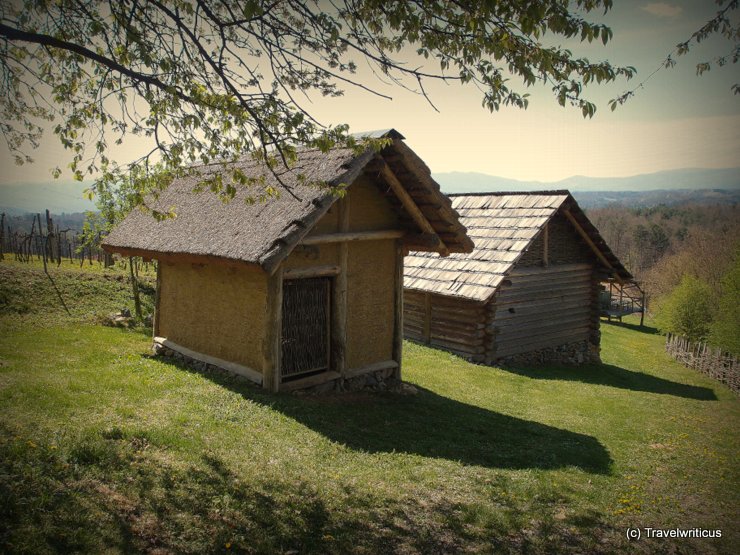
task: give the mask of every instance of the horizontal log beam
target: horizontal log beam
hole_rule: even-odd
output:
[[[324,234],[304,237],[300,244],[305,245],[311,245],[348,242],[355,241],[374,240],[397,239],[403,237],[406,233],[402,230],[381,230],[377,231],[368,231]]]
[[[292,391],[318,385],[334,380],[338,379],[342,376],[338,372],[332,371],[327,371],[312,376],[287,382],[282,382],[280,385],[280,391]]]
[[[571,264],[552,264],[546,268],[539,266],[521,266],[513,270],[509,275],[512,276],[537,275],[547,275],[555,273],[588,270],[592,269],[592,265],[588,263],[573,263]]]
[[[286,269],[283,274],[284,279],[296,279],[316,277],[336,276],[340,273],[340,265],[327,265],[321,266]]]
[[[344,377],[346,378],[350,378],[378,371],[398,368],[398,363],[392,360],[388,360],[356,368],[346,370]]]
[[[249,367],[214,357],[191,350],[163,337],[154,337],[153,342],[189,358],[218,367],[231,373],[243,376],[257,384],[262,384],[263,377],[261,373]]]
[[[106,252],[119,254],[126,257],[141,257],[168,263],[197,264],[211,264],[235,268],[242,268],[258,272],[264,272],[264,269],[256,263],[210,255],[202,255],[187,253],[168,253],[160,252],[144,249],[112,246],[103,244],[102,247]]]
[[[546,330],[541,333],[528,335],[521,337],[512,336],[506,337],[495,336],[494,342],[497,346],[499,351],[506,345],[512,347],[521,345],[528,346],[547,341],[558,341],[565,338],[579,337],[583,339],[587,339],[591,329],[588,324],[583,325],[567,329],[557,330]]]

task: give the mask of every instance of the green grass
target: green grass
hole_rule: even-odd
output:
[[[64,262],[60,267],[50,265],[46,276],[41,262],[36,260],[28,264],[9,260],[6,253],[6,260],[0,263],[0,331],[8,326],[31,325],[37,326],[54,325],[60,322],[98,322],[105,315],[127,308],[133,311],[133,296],[127,271],[117,265],[105,270],[99,265],[81,267]],[[153,313],[155,278],[143,273],[139,278],[141,286],[142,312],[146,314]]]
[[[0,320],[0,552],[100,552],[421,553],[481,552],[510,553],[612,553],[621,551],[672,553],[737,553],[740,479],[737,462],[740,407],[730,390],[666,358],[660,336],[625,325],[603,325],[603,367],[504,370],[469,364],[447,353],[405,343],[404,378],[419,387],[419,395],[361,394],[315,397],[267,394],[236,378],[201,374],[149,356],[150,339],[142,332],[91,325],[81,316],[60,315],[56,326],[44,322],[44,309],[21,318],[9,313]],[[628,544],[625,529],[637,526],[722,529],[721,540],[645,540]],[[90,294],[89,305],[94,312],[103,298]]]

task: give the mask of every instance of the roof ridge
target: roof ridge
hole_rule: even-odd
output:
[[[560,190],[550,190],[528,191],[506,191],[484,192],[460,193],[445,193],[449,197],[469,197],[490,196],[529,195],[569,195],[571,191],[562,189]]]

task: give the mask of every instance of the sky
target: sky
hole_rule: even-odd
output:
[[[315,95],[306,107],[323,124],[348,123],[352,133],[393,127],[405,135],[407,144],[421,156],[434,173],[457,171],[482,173],[521,180],[556,181],[574,175],[618,177],[682,168],[719,168],[740,166],[740,95],[732,95],[731,86],[740,81],[740,64],[729,64],[698,77],[695,73],[696,64],[730,52],[732,43],[717,37],[694,47],[688,55],[677,58],[677,67],[657,71],[627,103],[611,113],[607,101],[634,87],[655,70],[678,43],[686,39],[716,13],[718,7],[711,1],[676,1],[616,0],[609,14],[593,13],[587,18],[609,24],[615,35],[608,45],[571,42],[562,44],[592,60],[607,59],[612,63],[635,66],[638,75],[629,82],[622,80],[612,84],[587,86],[585,96],[597,104],[597,114],[591,119],[584,119],[578,108],[560,107],[548,89],[538,86],[520,91],[531,93],[529,109],[505,108],[491,114],[481,106],[481,94],[476,88],[435,83],[426,88],[438,111],[434,110],[422,97],[400,88],[376,84],[378,90],[393,97],[389,101],[360,90],[347,89],[343,97],[328,99]],[[31,153],[36,163],[16,168],[4,145],[0,152],[0,183],[51,182],[50,168],[66,165],[68,156],[49,132],[38,150]],[[144,150],[142,143],[130,142],[112,153],[123,164]],[[372,79],[363,69],[359,76]]]

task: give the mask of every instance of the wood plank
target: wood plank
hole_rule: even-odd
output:
[[[318,277],[322,277],[335,276],[339,274],[341,270],[339,265],[326,265],[322,266],[307,267],[287,269],[284,272],[284,279],[298,279]]]
[[[568,209],[563,209],[562,212],[571,223],[582,238],[591,249],[600,261],[608,268],[614,271],[614,277],[619,283],[623,283],[622,279],[614,269],[611,263],[606,258],[599,248],[595,244],[588,234],[573,215]]]
[[[400,201],[404,208],[414,221],[422,232],[436,236],[438,241],[437,249],[441,256],[448,256],[450,252],[445,244],[438,235],[434,227],[432,226],[411,197],[403,185],[398,179],[388,164],[381,160],[380,173],[383,178],[393,190],[397,197]]]
[[[258,272],[264,272],[265,270],[257,264],[241,260],[233,259],[210,255],[199,255],[187,253],[165,253],[144,249],[121,247],[114,247],[109,245],[101,244],[104,251],[111,253],[117,253],[127,257],[137,256],[170,263],[212,264],[222,266],[243,268]]]
[[[330,365],[333,371],[343,377],[346,367],[347,327],[348,279],[348,259],[349,247],[347,242],[341,242],[338,247],[338,258],[339,272],[333,281],[331,320],[331,328],[330,332],[331,342],[331,352]],[[350,207],[349,200],[346,195],[337,201],[338,213],[338,228],[340,233],[347,233],[350,223]]]
[[[485,302],[479,301],[475,301],[463,298],[445,295],[432,292],[428,292],[431,296],[433,305],[448,305],[454,308],[469,308],[476,309],[485,307]]]
[[[586,289],[581,291],[571,292],[550,298],[529,298],[515,297],[508,299],[496,299],[495,305],[498,309],[504,309],[522,307],[532,307],[559,302],[565,303],[575,301],[582,303],[590,298]]]
[[[586,299],[578,297],[565,302],[558,300],[552,300],[529,304],[517,304],[501,305],[498,310],[490,312],[490,316],[498,320],[504,320],[537,315],[541,313],[564,311],[586,307],[591,307],[590,299]],[[515,312],[510,312],[511,308]]]
[[[423,328],[423,337],[425,342],[429,344],[431,337],[432,309],[431,297],[428,292],[424,297],[424,305]]]
[[[578,281],[570,280],[554,281],[549,284],[516,285],[511,287],[503,288],[499,291],[497,298],[518,295],[529,295],[540,292],[557,293],[561,293],[580,288],[586,288],[590,287],[590,281],[583,279]]]
[[[560,330],[564,331],[572,329],[590,328],[590,321],[587,316],[579,316],[573,318],[569,318],[565,320],[550,320],[546,322],[531,322],[523,324],[519,326],[509,326],[501,328],[495,328],[495,336],[497,342],[503,341],[516,338],[533,338],[538,336],[556,332]]]
[[[153,335],[155,338],[160,335],[160,325],[161,313],[160,309],[161,293],[161,262],[157,261],[156,281],[155,304],[153,323]]]
[[[339,373],[332,371],[327,371],[315,375],[300,379],[293,380],[288,382],[282,383],[280,387],[282,391],[292,391],[306,388],[325,383],[329,381],[335,380],[341,377]]]
[[[496,303],[499,304],[516,301],[521,302],[531,300],[542,300],[568,296],[572,296],[581,294],[587,297],[590,290],[590,284],[576,286],[560,291],[545,291],[525,292],[521,293],[514,291],[504,291],[496,298]]]
[[[456,306],[452,304],[439,304],[436,299],[432,298],[431,302],[432,312],[434,313],[454,315],[479,315],[485,313],[485,308],[483,305],[473,306],[463,304]]]
[[[549,222],[547,222],[544,227],[543,234],[543,266],[548,268],[549,262],[548,254],[549,246]]]
[[[502,347],[488,355],[488,359],[495,360],[502,358],[546,348],[554,348],[566,344],[589,340],[587,335],[575,335],[570,337],[562,337],[542,340],[541,342],[528,344],[522,344],[509,348],[508,346]]]
[[[559,345],[573,341],[588,339],[588,334],[591,329],[587,325],[572,329],[555,331],[531,336],[524,336],[525,340],[520,337],[514,337],[510,336],[504,337],[496,337],[495,341],[498,348],[495,352],[499,353],[503,345],[526,345],[528,346],[544,344],[551,341],[567,339],[555,344]]]
[[[483,342],[484,333],[478,336],[459,334],[448,331],[438,331],[432,330],[431,337],[431,345],[440,340],[443,341],[450,342],[470,347],[472,349],[480,347],[484,347]]]
[[[389,369],[398,369],[398,363],[393,360],[388,360],[375,363],[361,367],[345,370],[345,379],[350,378],[369,373]]]
[[[553,311],[547,313],[531,315],[527,315],[523,317],[502,319],[494,319],[491,325],[493,329],[501,330],[523,326],[529,326],[533,323],[542,322],[548,322],[560,319],[564,322],[574,319],[579,318],[585,321],[590,321],[591,314],[590,307],[586,306],[575,310],[564,312]]]
[[[457,353],[468,355],[485,354],[485,348],[483,345],[476,347],[452,341],[440,339],[435,339],[433,338],[430,346],[435,347],[440,347],[444,349],[454,350]]]
[[[525,286],[530,287],[536,285],[545,285],[549,282],[554,282],[563,283],[569,280],[576,281],[590,281],[592,272],[590,269],[570,272],[560,272],[549,274],[544,274],[524,276],[509,276],[511,283],[503,286],[510,287]]]
[[[413,298],[415,297],[422,298],[425,294],[425,292],[415,290],[411,289],[405,289],[404,294],[409,296]]]
[[[573,264],[565,264],[551,265],[546,268],[538,266],[521,266],[514,268],[509,275],[513,276],[540,275],[545,274],[566,272],[582,270],[588,270],[592,269],[592,265],[588,263],[575,263]]]
[[[396,251],[394,273],[394,312],[392,358],[397,364],[394,374],[395,379],[401,380],[402,372],[403,329],[403,295],[404,247],[401,241],[396,241],[395,249]]]
[[[558,282],[564,282],[568,280],[581,281],[590,281],[592,270],[580,270],[582,271],[566,272],[549,274],[525,276],[510,276],[509,283],[502,284],[505,287],[529,286],[546,284],[551,281]]]
[[[404,331],[404,335],[406,339],[410,339],[421,343],[423,339],[421,333],[414,332],[413,330],[409,330],[405,329]]]
[[[438,319],[431,319],[431,327],[442,328],[450,327],[448,328],[463,331],[473,331],[485,329],[485,324],[483,319],[476,321],[466,321]]]
[[[473,327],[475,324],[484,323],[486,319],[484,314],[477,315],[455,314],[448,314],[432,311],[431,319],[430,320],[432,327],[437,326],[451,325],[461,327]]]
[[[261,373],[249,367],[194,351],[178,344],[163,337],[155,336],[152,341],[195,360],[218,367],[229,372],[243,376],[252,381],[258,384],[262,384],[263,377]]]
[[[266,323],[266,333],[263,346],[263,387],[272,392],[276,392],[280,389],[281,373],[281,366],[282,318],[283,288],[283,267],[281,263],[272,275],[268,277],[267,290]]]
[[[304,237],[300,244],[305,245],[312,245],[334,243],[345,243],[351,241],[376,240],[397,239],[403,237],[406,233],[402,230],[394,229],[392,230],[366,231],[348,232],[342,232],[316,235]]]
[[[571,342],[583,340],[587,340],[590,328],[584,327],[578,329],[570,330],[538,336],[526,341],[510,338],[496,341],[496,356],[507,356],[500,353],[518,353],[525,352],[548,346],[555,346]]]

